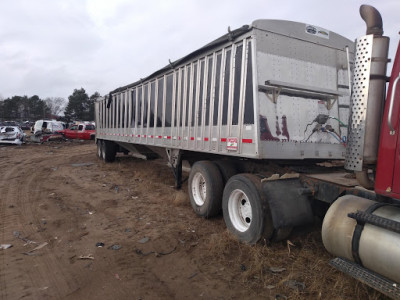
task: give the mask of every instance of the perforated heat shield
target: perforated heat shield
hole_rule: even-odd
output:
[[[353,87],[351,99],[351,113],[349,121],[349,135],[346,153],[345,167],[347,170],[362,171],[363,162],[364,144],[366,132],[366,121],[368,97],[369,92],[370,74],[373,40],[372,34],[358,38],[356,41],[355,65],[353,75]]]

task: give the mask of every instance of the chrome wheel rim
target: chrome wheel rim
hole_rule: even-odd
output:
[[[230,219],[235,229],[241,232],[244,232],[249,229],[252,221],[252,209],[251,204],[247,196],[243,191],[236,189],[230,195],[228,202],[228,210]]]
[[[198,172],[194,176],[192,182],[192,193],[194,201],[195,201],[196,205],[200,206],[204,205],[206,198],[207,191],[206,182],[202,174]]]

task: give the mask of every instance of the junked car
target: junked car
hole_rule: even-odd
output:
[[[25,134],[18,126],[0,126],[0,143],[5,144],[11,144],[20,145],[24,142]]]
[[[31,141],[38,142],[45,142],[50,140],[54,140],[63,139],[63,135],[60,132],[64,130],[65,126],[66,125],[62,122],[54,120],[39,120],[35,122],[33,129],[33,131],[34,135],[30,137]]]

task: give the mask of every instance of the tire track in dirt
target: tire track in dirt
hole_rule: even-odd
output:
[[[39,242],[46,241],[50,243],[47,247],[52,247],[51,242],[48,238],[48,235],[40,232],[40,227],[41,221],[39,218],[40,215],[37,211],[40,204],[46,196],[45,179],[48,175],[49,170],[46,165],[46,162],[40,161],[36,165],[30,176],[28,181],[23,188],[19,190],[18,200],[18,204],[26,221],[29,221],[30,226],[24,225],[24,231],[30,236],[39,231]],[[53,251],[47,251],[44,248],[45,256],[31,257],[35,265],[41,265],[41,268],[35,268],[32,272],[28,272],[29,277],[33,287],[52,287],[48,292],[52,298],[61,298],[70,291],[79,287],[74,278],[69,278],[63,271],[62,265]],[[57,276],[47,276],[55,270],[57,270]],[[52,165],[57,161],[57,157],[53,157]]]
[[[67,256],[56,255],[58,247],[68,247],[68,238],[79,233],[78,223],[83,224],[88,215],[82,214],[90,205],[94,205],[98,211],[94,216],[99,220],[89,225],[104,227],[102,237],[113,241],[112,236],[120,231],[121,223],[125,224],[128,218],[122,218],[113,210],[120,205],[118,199],[123,195],[128,196],[126,189],[115,191],[113,185],[121,183],[119,167],[103,165],[94,166],[96,172],[107,173],[107,179],[99,175],[95,181],[91,178],[87,182],[81,179],[90,175],[90,169],[86,169],[71,167],[71,163],[90,162],[102,164],[96,157],[91,146],[84,145],[80,150],[80,154],[70,153],[68,147],[54,150],[43,147],[34,151],[34,157],[23,157],[24,154],[8,152],[0,166],[5,172],[0,180],[0,193],[6,196],[1,202],[2,213],[2,239],[6,234],[14,245],[10,250],[2,252],[0,299],[18,299],[22,298],[41,299],[47,298],[56,299],[68,297],[84,299],[95,295],[102,296],[99,287],[109,286],[109,293],[126,299],[130,298],[132,283],[140,290],[146,285],[146,294],[154,297],[161,292],[152,291],[156,284],[166,298],[174,298],[175,292],[157,276],[157,272],[145,266],[146,262],[141,260],[142,273],[118,288],[110,284],[108,277],[101,273],[96,273],[96,280],[92,281],[82,273],[78,273],[64,270],[65,264],[69,264]],[[69,220],[67,224],[61,224],[64,236],[63,243],[54,242],[54,227],[41,232],[42,216],[49,216],[47,227],[51,224],[50,210],[56,220]],[[35,246],[23,246],[24,242],[11,235],[14,230],[18,230],[23,236],[40,243],[45,241],[50,243],[38,252],[43,256],[27,256],[20,254]],[[48,186],[45,181],[48,177],[59,184],[68,181],[68,189],[60,189],[60,186]],[[74,252],[80,254],[87,242],[81,243],[72,237]],[[85,262],[74,262],[75,271],[84,266]],[[7,266],[14,268],[13,277],[5,272]],[[101,202],[93,201],[100,193],[104,194]],[[118,257],[110,254],[108,260],[112,262]],[[65,231],[69,228],[75,229],[71,234]],[[70,199],[71,195],[77,197],[82,199]],[[41,211],[46,206],[50,211]],[[86,198],[85,195],[91,195],[92,199]],[[72,187],[74,194],[69,192]],[[103,181],[108,185],[103,187]],[[14,208],[7,208],[12,204]],[[7,214],[7,221],[3,218]],[[124,182],[130,181],[127,177]],[[54,197],[48,196],[54,193]]]
[[[8,241],[11,241],[10,232],[6,231],[6,227],[8,229],[8,224],[12,224],[17,222],[18,216],[15,212],[11,213],[6,213],[7,209],[12,205],[8,199],[11,199],[10,194],[14,192],[14,190],[9,182],[15,173],[18,166],[14,166],[8,163],[8,156],[2,156],[0,167],[0,170],[2,170],[2,174],[0,184],[1,195],[0,218],[0,243],[8,243]],[[0,278],[0,293],[1,299],[7,299],[7,286],[6,282],[7,272],[7,267],[9,260],[8,251],[3,250],[0,254],[1,259]]]
[[[11,296],[7,293],[7,289],[12,289],[14,282],[19,283],[23,276],[22,274],[10,281],[8,272],[9,268],[16,266],[24,258],[21,258],[21,254],[14,251],[19,246],[23,244],[23,240],[19,240],[13,235],[14,231],[21,232],[21,227],[27,228],[21,224],[26,223],[18,201],[13,201],[19,198],[19,192],[24,183],[19,181],[21,176],[24,178],[24,174],[27,166],[31,165],[31,163],[26,163],[28,159],[18,157],[18,163],[14,163],[14,159],[10,159],[10,156],[18,155],[18,152],[11,151],[7,153],[10,155],[4,159],[0,167],[6,172],[2,174],[0,183],[1,197],[1,212],[0,216],[1,224],[1,230],[0,241],[9,243],[13,242],[13,248],[11,248],[7,251],[3,251],[0,272],[1,290],[2,299],[7,299]],[[14,293],[12,296],[16,296]]]
[[[2,177],[0,187],[2,193],[1,214],[1,241],[9,240],[14,231],[18,231],[22,236],[38,242],[46,241],[46,234],[40,232],[40,222],[37,211],[39,203],[46,197],[46,179],[50,170],[49,165],[57,165],[57,158],[61,158],[66,155],[61,150],[61,154],[51,154],[51,162],[47,158],[48,152],[33,160],[19,157],[19,164],[6,163],[7,159],[1,165],[1,169],[6,171]],[[39,299],[47,296],[53,299],[59,299],[80,287],[76,279],[63,273],[63,268],[53,251],[46,251],[45,247],[41,252],[45,252],[43,256],[22,256],[22,252],[29,251],[22,246],[23,242],[13,237],[14,245],[13,251],[4,251],[1,256],[0,281],[0,291],[1,299],[16,299],[27,296]],[[19,269],[18,276],[10,279],[7,273],[7,265]],[[29,264],[37,267],[27,269],[24,262],[29,260]],[[9,289],[14,292],[11,296],[7,291],[7,284]],[[58,276],[48,276],[56,270]],[[20,183],[21,178],[26,179]],[[52,247],[50,243],[46,247]],[[15,294],[16,289],[19,293]],[[15,160],[14,156],[11,161]],[[26,247],[31,249],[34,247]]]

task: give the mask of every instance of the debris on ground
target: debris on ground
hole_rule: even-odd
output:
[[[33,241],[26,238],[22,236],[20,232],[19,231],[15,231],[14,230],[13,235],[16,237],[20,239],[26,243],[27,244],[38,244],[38,242]]]
[[[41,256],[41,254],[40,253],[32,252],[23,252],[22,254],[29,256]]]
[[[290,256],[291,250],[290,246],[291,248],[291,246],[295,247],[295,243],[294,245],[290,240],[287,240],[288,255]]]
[[[294,280],[288,280],[283,283],[283,284],[288,287],[295,290],[304,290],[306,288],[305,283]]]
[[[93,162],[89,162],[85,163],[74,163],[70,165],[73,167],[79,167],[90,166],[94,164]]]
[[[99,243],[96,243],[96,247],[104,247],[105,245],[105,244],[101,242],[97,242]]]
[[[149,241],[149,237],[145,237],[140,240],[138,242],[142,244],[147,243]]]
[[[273,273],[280,273],[286,270],[286,268],[282,267],[270,267],[269,270],[270,271]]]
[[[115,250],[119,250],[123,247],[120,245],[116,244],[111,246],[107,249]]]
[[[155,254],[156,257],[158,257],[171,254],[172,253],[176,250],[176,247],[174,247],[171,251],[165,252],[160,252],[152,251],[144,253],[139,249],[135,249],[135,252],[139,255],[146,256],[151,254]]]
[[[46,242],[43,243],[39,245],[33,249],[28,252],[31,252],[41,249],[47,245],[49,244]]]
[[[267,285],[266,288],[269,289],[274,289],[275,287],[275,285]]]
[[[46,246],[47,245],[49,244],[46,242],[44,242],[33,249],[22,254],[29,255],[33,255],[32,253],[37,250],[39,250]]]
[[[12,244],[0,244],[0,249],[3,250],[7,249],[12,247]]]
[[[94,256],[91,254],[87,255],[83,255],[79,256],[79,259],[86,260],[90,259],[88,260],[94,260]]]

